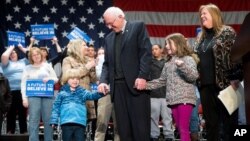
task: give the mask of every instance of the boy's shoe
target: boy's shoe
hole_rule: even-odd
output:
[[[150,141],[158,141],[158,138],[150,138]]]

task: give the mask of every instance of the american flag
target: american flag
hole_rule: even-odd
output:
[[[26,42],[29,43],[29,38],[32,36],[30,32],[30,25],[35,24],[45,24],[50,23],[54,24],[55,32],[61,46],[63,47],[70,41],[65,37],[76,26],[88,34],[92,38],[91,43],[95,45],[96,48],[103,46],[104,37],[108,34],[109,30],[105,26],[102,15],[106,8],[110,6],[117,6],[124,10],[127,20],[141,20],[145,22],[152,44],[159,44],[164,45],[164,37],[169,34],[174,32],[178,32],[182,33],[192,41],[196,35],[196,28],[199,27],[199,19],[198,10],[200,5],[204,4],[213,3],[217,5],[222,11],[225,24],[233,26],[236,31],[239,31],[240,26],[246,15],[250,10],[250,0],[171,0],[97,0],[6,0],[0,4],[1,11],[0,13],[1,23],[1,36],[2,41],[1,50],[3,50],[3,46],[7,45],[6,36],[6,30],[24,32],[26,36]],[[37,43],[40,45],[48,44],[47,41],[41,41]]]
[[[1,4],[1,18],[1,33],[4,45],[2,46],[7,46],[7,38],[6,31],[24,32],[26,37],[26,45],[28,45],[30,41],[30,38],[32,35],[30,26],[36,24],[54,24],[55,34],[59,41],[60,47],[65,47],[69,41],[69,40],[66,36],[72,31],[74,27],[77,27],[84,31],[91,39],[90,44],[94,44],[96,48],[102,46],[104,39],[105,35],[109,32],[109,28],[105,27],[104,21],[102,17],[103,12],[105,11],[107,7],[112,6],[112,0],[48,0],[5,0]],[[46,46],[50,47],[52,41],[48,40],[42,40],[34,42],[39,46]]]
[[[186,37],[190,39],[192,44],[196,35],[196,28],[200,26],[199,17],[198,11],[201,4],[202,5],[212,3],[218,6],[222,12],[225,24],[232,26],[238,33],[240,26],[245,18],[246,14],[250,12],[250,0],[142,0],[114,0],[114,5],[122,8],[126,13],[126,18],[130,20],[142,20],[146,23],[152,44],[158,44],[165,45],[164,39],[167,35],[176,32],[180,32]]]

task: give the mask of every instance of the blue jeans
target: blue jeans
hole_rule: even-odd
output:
[[[41,116],[42,118],[42,119],[44,127],[44,141],[52,141],[53,137],[53,130],[51,126],[50,125],[50,119],[52,107],[54,99],[55,98],[39,97],[29,97],[28,99],[29,105],[29,109],[28,107],[29,113],[29,141],[39,141],[39,126]]]
[[[197,99],[196,102],[196,104],[193,108],[191,117],[190,122],[190,132],[193,133],[198,133],[199,131],[199,121],[198,108],[200,103],[200,99]]]
[[[86,127],[82,125],[72,124],[66,124],[61,126],[62,132],[62,140],[65,141],[73,141],[71,140],[78,141],[85,141],[85,129]]]

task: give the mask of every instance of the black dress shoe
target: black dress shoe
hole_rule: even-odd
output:
[[[158,141],[158,138],[150,138],[150,141]]]

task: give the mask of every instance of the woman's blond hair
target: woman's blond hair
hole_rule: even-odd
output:
[[[61,85],[62,85],[66,84],[68,80],[72,78],[76,78],[80,79],[81,77],[80,72],[79,74],[79,70],[75,69],[71,68],[73,69],[70,69],[66,70],[66,72],[62,74],[61,81]]]
[[[77,60],[78,60],[83,63],[86,63],[87,60],[85,55],[83,51],[83,49],[86,47],[82,44],[87,44],[81,39],[73,39],[75,40],[70,40],[70,41],[67,46],[68,49],[67,52],[68,55],[71,56]]]
[[[205,33],[205,27],[203,26],[202,25],[201,13],[204,8],[207,9],[210,14],[212,18],[213,29],[215,32],[216,37],[218,35],[219,35],[223,28],[224,24],[224,23],[220,9],[214,4],[211,3],[206,5],[201,5],[199,9],[200,19],[200,23],[202,28],[201,39],[203,39],[205,35],[206,31]]]
[[[28,57],[30,64],[34,64],[34,62],[32,58],[32,56],[36,51],[40,56],[41,54],[41,63],[43,60],[43,58],[41,50],[37,47],[33,47],[29,50]]]
[[[199,59],[197,55],[191,48],[188,43],[187,39],[180,33],[175,33],[168,35],[165,39],[166,43],[168,42],[170,46],[173,46],[171,40],[175,44],[176,50],[176,56],[182,58],[180,57],[189,56],[193,57],[193,58],[197,64],[199,63]]]

